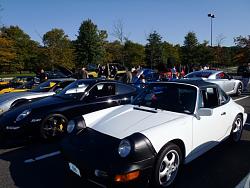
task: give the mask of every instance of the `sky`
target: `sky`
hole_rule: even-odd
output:
[[[114,31],[114,25],[120,22],[122,22],[125,35],[132,41],[142,44],[146,44],[148,35],[154,31],[158,32],[162,37],[162,41],[166,41],[172,44],[178,44],[183,45],[184,39],[188,32],[195,32],[199,42],[201,43],[206,39],[210,45],[211,29],[211,18],[208,17],[208,13],[214,14],[212,34],[213,34],[213,45],[216,45],[220,39],[223,46],[233,46],[235,37],[241,36],[245,37],[250,35],[250,0],[155,0],[36,0],[0,0],[1,9],[0,14],[0,21],[1,25],[8,26],[13,25],[18,26],[34,40],[40,42],[43,35],[54,28],[63,29],[71,40],[75,40],[78,34],[79,28],[81,24],[84,20],[91,19],[93,23],[97,25],[98,29],[108,31],[108,41],[113,41],[116,39],[112,34]]]

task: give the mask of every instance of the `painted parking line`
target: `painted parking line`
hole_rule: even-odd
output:
[[[56,151],[51,153],[46,154],[33,158],[25,160],[24,163],[30,163],[38,161],[44,159],[55,156],[61,154],[61,152],[60,151]]]
[[[250,97],[250,96],[246,96],[233,100],[236,101],[237,101],[245,99]]]

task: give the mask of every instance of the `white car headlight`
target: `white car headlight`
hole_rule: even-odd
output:
[[[125,157],[128,156],[131,150],[131,145],[129,141],[130,140],[124,139],[122,140],[121,141],[118,148],[118,152],[121,157]]]
[[[76,125],[75,121],[74,120],[70,120],[68,123],[67,127],[67,131],[68,133],[72,133],[72,132],[74,129]]]
[[[31,109],[27,109],[29,110],[24,110],[21,114],[17,116],[16,121],[19,121],[23,119],[28,116],[31,112]]]

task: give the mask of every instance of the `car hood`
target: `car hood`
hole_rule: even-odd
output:
[[[52,95],[55,93],[53,92],[14,92],[12,93],[7,93],[0,95],[0,103],[7,101],[9,101],[20,98],[24,97],[27,98],[33,98],[39,96],[47,96]]]
[[[132,134],[136,132],[142,132],[146,130],[162,124],[168,124],[173,121],[182,119],[186,117],[186,114],[177,113],[158,109],[156,110],[152,108],[135,106],[136,105],[123,105],[125,106],[115,107],[99,111],[93,113],[87,114],[83,116],[86,122],[87,126],[95,130],[114,137],[121,139]],[[99,117],[98,121],[95,117]]]

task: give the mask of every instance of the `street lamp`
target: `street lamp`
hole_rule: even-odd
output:
[[[213,24],[212,19],[215,18],[215,15],[210,13],[209,12],[208,17],[212,18],[211,19],[211,48],[212,46],[212,22]]]

